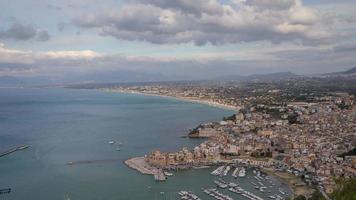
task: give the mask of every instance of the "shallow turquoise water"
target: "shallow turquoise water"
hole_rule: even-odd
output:
[[[181,171],[164,183],[156,183],[151,176],[144,176],[126,167],[122,162],[130,157],[141,156],[156,148],[166,151],[174,151],[184,146],[192,147],[202,141],[181,138],[188,130],[203,122],[220,120],[223,116],[230,115],[231,111],[193,103],[164,98],[131,94],[109,93],[90,90],[46,89],[0,89],[0,151],[21,144],[29,144],[31,148],[0,158],[0,188],[12,187],[12,193],[0,196],[0,200],[54,200],[67,199],[98,200],[121,199],[125,200],[136,199],[177,199],[177,191],[182,189],[191,190],[195,192],[205,199],[210,199],[200,192],[202,187],[213,186],[213,177],[209,175],[210,169]],[[116,159],[116,162],[73,165],[67,165],[67,161],[94,160],[104,159]],[[123,143],[120,151],[116,151],[117,146],[107,144],[111,140],[119,141]],[[250,188],[247,179],[238,181]],[[237,199],[243,198],[224,191]]]

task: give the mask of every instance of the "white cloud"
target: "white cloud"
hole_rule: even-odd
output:
[[[286,42],[294,42],[306,44],[315,44],[328,42],[330,37],[331,38],[338,34],[332,32],[321,25],[322,20],[316,10],[303,5],[301,0],[279,0],[275,1],[269,0],[234,1],[224,4],[217,2],[217,0],[199,0],[195,1],[185,0],[149,0],[144,1],[136,0],[124,5],[119,8],[110,10],[102,13],[85,13],[73,19],[73,23],[78,26],[84,28],[93,28],[99,31],[101,35],[108,36],[131,41],[137,40],[160,44],[166,44],[187,43],[192,42],[198,45],[203,45],[209,43],[216,45],[231,43],[235,43],[255,41],[270,41],[275,43]]]

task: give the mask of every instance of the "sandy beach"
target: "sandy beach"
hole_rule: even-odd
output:
[[[154,96],[167,98],[184,101],[202,104],[211,106],[216,107],[222,108],[228,110],[237,111],[241,109],[241,107],[237,106],[226,105],[208,100],[203,100],[195,98],[191,98],[178,96],[171,96],[158,94],[154,94],[141,92],[134,91],[118,90],[113,90],[109,89],[111,90],[103,90],[105,91],[116,92],[127,93],[145,95],[150,96]]]

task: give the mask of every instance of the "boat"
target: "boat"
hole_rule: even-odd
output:
[[[121,151],[121,149],[120,148],[116,148],[116,151]]]
[[[280,193],[284,195],[286,193],[280,188],[278,189]]]
[[[112,144],[116,143],[114,142],[116,141],[110,141],[107,143]]]
[[[231,182],[227,185],[230,187],[237,187],[238,185],[238,184]]]
[[[239,172],[238,176],[241,177],[245,177],[246,175],[246,171],[244,167],[243,166]]]
[[[230,170],[232,168],[229,166],[227,166],[224,171],[223,174],[223,176],[226,176]]]
[[[267,187],[260,187],[260,191],[264,193],[266,188]]]
[[[219,181],[215,180],[214,183],[219,187],[223,189],[227,188],[228,186],[228,185]]]
[[[237,178],[238,168],[239,167],[236,167],[232,174],[233,177],[236,178]]]
[[[215,176],[220,175],[223,173],[225,167],[223,166],[221,166],[219,167],[212,172],[210,173]]]
[[[173,176],[173,173],[167,172],[165,170],[164,175],[169,176]]]
[[[29,148],[29,145],[25,145],[18,147],[18,150],[23,150]]]

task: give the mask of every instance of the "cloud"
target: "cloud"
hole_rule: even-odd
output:
[[[81,76],[88,73],[102,73],[121,70],[128,71],[133,71],[150,74],[161,74],[168,77],[179,77],[179,79],[191,80],[213,78],[218,76],[231,75],[235,74],[242,75],[260,73],[267,73],[285,71],[290,71],[303,74],[339,71],[346,69],[355,65],[356,59],[354,55],[354,51],[338,51],[336,46],[323,48],[316,47],[292,46],[281,45],[268,48],[253,48],[250,52],[230,51],[232,52],[202,53],[194,54],[181,57],[172,56],[168,57],[164,56],[151,57],[145,56],[137,56],[121,54],[111,54],[99,53],[91,50],[73,51],[51,51],[41,52],[25,51],[7,48],[2,44],[0,44],[0,76],[6,75],[21,76],[25,75],[38,76],[55,76],[59,78],[63,78],[72,77],[76,75]]]
[[[39,41],[48,41],[51,37],[47,30],[40,29],[36,27],[33,25],[24,25],[20,23],[16,22],[13,22],[9,27],[0,29],[0,39],[9,39],[22,41],[27,40],[33,39]]]
[[[356,51],[356,41],[353,41],[353,42],[341,44],[337,45],[333,47],[333,50],[337,52],[349,52]]]
[[[285,10],[290,8],[296,5],[297,1],[293,0],[249,0],[244,2],[248,5],[257,8],[261,10]]]
[[[83,13],[72,20],[74,25],[84,28],[92,28],[98,31],[100,35],[106,36],[110,36],[120,39],[132,41],[145,41],[157,44],[171,44],[188,43],[192,42],[198,45],[204,45],[208,43],[215,45],[256,41],[269,41],[274,43],[289,42],[293,42],[312,45],[329,42],[336,34],[320,24],[322,21],[316,10],[307,7],[302,4],[301,0],[253,0],[249,1],[239,0],[232,0],[224,4],[219,3],[217,0],[198,0],[194,1],[182,0],[133,0],[117,9],[110,10],[100,13]]]
[[[21,71],[30,69],[34,67],[33,65],[21,63],[14,63],[0,62],[0,71],[5,71],[9,70],[16,71]]]

